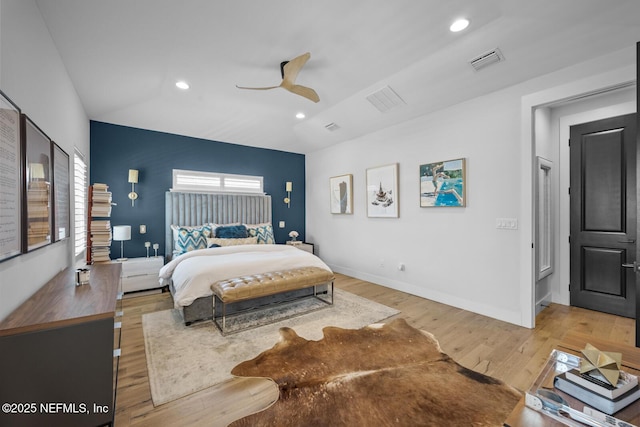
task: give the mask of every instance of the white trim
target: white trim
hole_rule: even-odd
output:
[[[555,211],[552,184],[552,174],[553,162],[537,155],[536,180],[536,208],[535,225],[537,230],[534,248],[536,255],[536,265],[537,281],[553,273],[554,269],[554,249],[555,245],[553,239],[554,223],[553,212]]]
[[[535,253],[531,246],[534,239],[535,228],[533,223],[534,195],[533,177],[535,160],[534,115],[537,108],[559,103],[618,88],[635,81],[636,77],[635,65],[630,65],[608,72],[592,76],[563,85],[521,97],[521,164],[522,176],[520,197],[521,225],[519,232],[520,245],[523,249],[520,256],[520,277],[519,281],[521,300],[521,325],[530,328],[535,328]]]

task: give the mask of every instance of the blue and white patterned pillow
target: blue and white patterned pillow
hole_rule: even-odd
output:
[[[207,238],[212,237],[213,229],[211,224],[206,224],[201,226],[179,226],[171,225],[174,243],[173,255],[177,256],[193,250],[202,249],[207,248]]]
[[[251,237],[257,237],[257,244],[275,244],[275,240],[274,235],[273,228],[271,223],[264,223],[262,224],[252,224],[254,225],[245,224],[247,228],[248,234]]]

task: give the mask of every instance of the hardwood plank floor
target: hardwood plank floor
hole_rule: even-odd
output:
[[[550,352],[568,332],[591,335],[595,338],[633,346],[635,338],[635,320],[582,309],[553,304],[537,316],[535,330],[527,329],[343,275],[336,274],[336,287],[395,308],[401,311],[398,316],[406,319],[413,326],[433,333],[440,343],[443,351],[465,367],[500,379],[521,390],[526,390],[537,375]],[[274,391],[269,382],[262,380],[246,379],[224,383],[154,408],[150,395],[141,319],[144,313],[173,308],[173,303],[169,292],[125,299],[123,303],[124,313],[121,343],[122,353],[119,370],[116,409],[116,426],[225,426],[231,421],[259,410],[274,401]]]

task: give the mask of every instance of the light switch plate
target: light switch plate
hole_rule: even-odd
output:
[[[514,230],[518,229],[518,223],[517,218],[496,218],[496,228],[499,229],[507,229]]]

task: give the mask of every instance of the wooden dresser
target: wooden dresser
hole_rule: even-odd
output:
[[[69,267],[58,274],[0,323],[0,426],[100,426],[113,424],[120,337],[121,265],[116,263],[90,265],[90,284],[75,286],[75,270]]]

